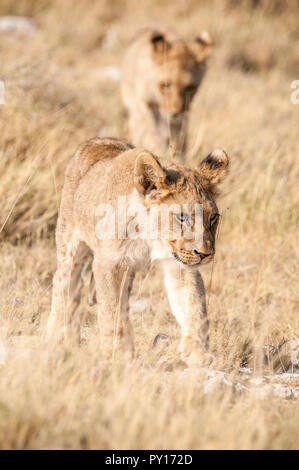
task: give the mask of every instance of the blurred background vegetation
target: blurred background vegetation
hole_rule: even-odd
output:
[[[131,37],[143,26],[168,26],[190,40],[202,29],[208,30],[215,43],[206,77],[192,105],[188,162],[193,167],[215,147],[225,148],[233,164],[220,203],[222,218],[215,262],[202,271],[207,289],[212,349],[217,358],[217,368],[231,374],[243,366],[251,366],[257,373],[289,370],[290,360],[284,349],[299,336],[298,309],[298,138],[299,106],[291,103],[291,82],[299,78],[299,0],[167,0],[46,0],[0,0],[0,77],[6,87],[6,103],[0,107],[0,260],[0,327],[8,344],[23,337],[38,340],[42,334],[50,306],[52,276],[56,265],[54,233],[66,163],[80,142],[96,135],[128,138],[127,124],[119,89],[120,62]],[[161,274],[155,266],[148,277],[138,277],[134,287],[130,312],[136,333],[137,362],[124,368],[99,366],[95,310],[82,303],[82,317],[88,340],[82,333],[82,348],[69,352],[61,346],[49,361],[45,351],[12,348],[10,359],[1,369],[0,390],[0,448],[294,448],[298,447],[298,403],[275,398],[259,399],[226,393],[221,388],[214,394],[206,395],[201,381],[182,376],[176,346],[179,333],[161,286]],[[1,18],[8,15],[31,17],[33,25],[30,31],[1,31]],[[167,351],[157,352],[151,349],[153,339],[158,332],[168,333],[173,340]],[[268,351],[274,351],[273,360],[265,360]]]

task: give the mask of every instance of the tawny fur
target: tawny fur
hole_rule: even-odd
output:
[[[212,42],[210,36],[206,31],[199,34],[193,42],[187,43],[176,34],[168,30],[145,29],[139,32],[132,41],[123,58],[121,84],[123,101],[128,113],[131,138],[134,144],[159,154],[167,152],[169,144],[172,153],[183,154],[186,149],[186,137],[188,112],[193,98],[202,80],[206,70],[206,62],[211,50]]]
[[[213,195],[216,186],[225,175],[228,167],[228,158],[224,152],[219,150],[213,152],[195,169],[176,165],[159,159],[147,151],[120,140],[95,138],[81,145],[70,161],[67,167],[56,233],[57,251],[57,269],[53,282],[52,308],[47,327],[47,337],[48,341],[74,337],[74,326],[79,330],[80,324],[75,314],[80,301],[81,275],[87,252],[91,250],[93,257],[93,269],[99,313],[100,341],[104,349],[111,355],[117,341],[117,346],[133,352],[134,344],[128,309],[129,293],[136,270],[141,269],[147,271],[153,261],[160,261],[164,271],[165,283],[171,308],[182,329],[181,352],[184,358],[203,355],[208,342],[208,326],[203,282],[199,270],[199,265],[212,261],[215,251],[215,237],[218,220],[218,211]],[[140,209],[148,210],[152,207],[161,208],[163,203],[169,206],[198,203],[203,205],[203,241],[201,245],[196,241],[186,250],[184,235],[177,239],[159,237],[155,240],[138,238],[110,239],[101,240],[97,235],[97,207],[101,204],[109,204],[117,211],[118,196],[126,196],[128,217],[126,221],[126,232],[134,223],[138,230],[144,222]]]

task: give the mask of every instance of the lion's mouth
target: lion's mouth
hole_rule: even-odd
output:
[[[175,259],[180,262],[184,264],[183,262],[179,257],[176,252],[174,252],[172,253]]]
[[[197,261],[193,260],[196,262],[190,263],[190,260],[189,263],[182,260],[176,252],[172,252],[173,256],[174,256],[175,260],[186,266],[194,266],[199,265],[201,264],[201,260],[195,260]]]

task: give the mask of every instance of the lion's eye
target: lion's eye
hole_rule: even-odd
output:
[[[192,85],[188,85],[185,89],[185,93],[191,95],[189,94],[194,94],[196,92],[197,88],[198,87],[194,84],[190,84]]]
[[[217,213],[215,214],[212,216],[211,215],[210,221],[210,225],[213,225],[218,219],[220,215],[220,214]]]
[[[171,89],[171,84],[168,82],[163,82],[161,83],[160,84],[160,89],[164,92],[169,91],[170,87]]]
[[[177,213],[179,214],[175,214],[175,217],[178,222],[182,224],[184,223],[188,226],[190,226],[190,216],[188,214],[182,213]]]

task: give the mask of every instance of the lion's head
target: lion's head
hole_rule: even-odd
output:
[[[205,31],[198,35],[195,40],[188,44],[170,32],[162,32],[156,31],[151,34],[150,40],[152,52],[153,68],[152,70],[154,78],[155,94],[153,103],[150,103],[165,118],[172,120],[179,118],[184,112],[188,110],[191,102],[198,88],[206,70],[206,60],[210,54],[212,43],[209,34]]]
[[[217,149],[207,156],[196,169],[176,165],[171,163],[162,165],[156,157],[146,152],[141,152],[136,160],[134,178],[135,186],[148,210],[158,207],[159,241],[164,247],[162,257],[172,256],[180,263],[185,266],[194,266],[206,264],[212,260],[215,253],[215,237],[220,215],[214,199],[218,192],[217,186],[227,174],[229,163],[228,155],[222,150]],[[166,233],[165,229],[165,219],[168,224]]]

